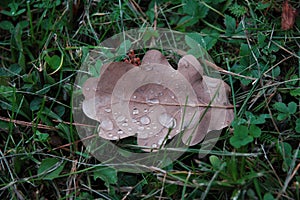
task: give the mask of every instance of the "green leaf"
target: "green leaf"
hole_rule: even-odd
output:
[[[0,22],[0,29],[7,30],[8,31],[12,31],[14,28],[14,26],[10,21],[4,20]]]
[[[63,163],[61,164],[60,160],[56,158],[47,158],[43,160],[39,168],[38,169],[38,175],[43,175],[43,178],[41,179],[48,180],[52,180],[59,177],[59,175],[63,169],[65,164],[66,163]]]
[[[295,97],[300,96],[300,87],[298,88],[297,88],[293,90],[290,91],[290,94]]]
[[[274,105],[274,108],[279,111],[283,113],[288,113],[289,112],[287,107],[284,103],[280,102],[276,102]]]
[[[95,65],[90,66],[89,70],[90,74],[94,77],[98,77],[100,76],[100,72],[101,68],[103,65],[102,61],[101,60],[97,60],[95,64]]]
[[[93,176],[95,181],[99,178],[104,181],[106,186],[109,187],[109,185],[114,184],[116,184],[118,179],[117,176],[117,172],[114,168],[108,167],[97,167],[97,170],[95,170]]]
[[[291,102],[288,104],[288,108],[287,106],[289,114],[294,114],[297,110],[297,104],[295,102]]]
[[[214,169],[219,169],[222,163],[220,159],[216,156],[215,155],[211,155],[209,158],[210,162],[212,165]]]
[[[187,45],[191,48],[187,53],[190,54],[194,55],[197,59],[198,58],[204,57],[204,50],[202,46],[196,41],[192,38],[186,35],[185,37],[185,41]]]
[[[244,146],[253,141],[253,137],[248,135],[249,131],[247,127],[243,125],[238,125],[240,126],[234,127],[234,134],[230,139],[230,144],[236,148],[241,148],[239,147]]]
[[[299,117],[296,121],[296,125],[295,130],[297,133],[300,133],[300,119]]]
[[[126,53],[130,50],[131,46],[131,42],[128,40],[124,40],[120,45],[117,51],[117,55],[119,56],[120,55],[126,55]]]
[[[275,200],[275,199],[271,193],[266,193],[263,198],[263,200]]]
[[[285,113],[279,113],[277,117],[277,120],[281,121],[284,120],[289,117],[289,114]]]
[[[261,136],[261,129],[255,125],[253,123],[251,126],[250,124],[249,133],[251,135],[255,138],[257,138]]]
[[[61,60],[61,58],[59,56],[55,55],[51,57],[50,56],[46,56],[44,59],[48,65],[49,65],[51,69],[55,70],[59,68]]]
[[[43,142],[47,142],[48,138],[49,138],[49,134],[47,133],[41,133],[40,131],[36,130],[36,135],[38,136],[37,141]]]
[[[43,99],[41,98],[39,98],[35,97],[30,103],[30,110],[32,111],[36,111],[40,109]]]
[[[231,35],[231,34],[235,33],[236,27],[236,20],[232,17],[228,15],[225,15],[225,19],[226,33],[227,35]]]

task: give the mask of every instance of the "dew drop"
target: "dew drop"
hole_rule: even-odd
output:
[[[122,130],[118,130],[117,134],[118,133],[120,135],[122,135],[124,132]]]
[[[148,109],[144,109],[144,113],[147,113],[148,111]]]
[[[159,100],[160,99],[154,98],[150,99],[147,99],[146,102],[150,105],[159,104],[160,103]]]
[[[110,133],[109,132],[108,137],[113,137],[113,135],[114,134]]]
[[[125,116],[121,115],[117,117],[116,120],[117,122],[121,122],[125,120]]]
[[[154,69],[153,68],[151,65],[146,65],[146,67],[145,65],[143,69],[146,71],[150,71]]]
[[[128,128],[128,131],[131,132],[132,130],[132,128]]]
[[[113,140],[114,138],[116,140],[120,138],[117,136],[113,136]]]
[[[107,120],[103,120],[100,125],[102,127],[100,128],[104,128],[103,129],[108,131],[113,130],[113,122],[109,119],[105,119]]]
[[[136,99],[137,97],[138,96],[133,96],[133,99]]]
[[[143,131],[144,129],[144,127],[140,126],[137,128],[139,131]]]
[[[128,123],[123,123],[122,125],[123,127],[127,127],[128,125]]]
[[[139,110],[136,108],[134,108],[132,114],[135,115],[139,114]]]
[[[144,125],[148,125],[151,121],[149,117],[147,116],[143,116],[142,118],[141,116],[140,122]]]
[[[167,128],[175,128],[176,126],[176,120],[170,115],[166,113],[164,113],[159,116],[159,121],[161,125]]]
[[[157,144],[152,144],[152,148],[157,148]]]
[[[109,108],[105,108],[104,111],[108,113],[112,112],[111,111],[111,109]]]
[[[86,86],[85,90],[88,91],[91,89],[87,87]]]
[[[164,138],[162,138],[158,140],[158,145],[162,145],[164,142]]]

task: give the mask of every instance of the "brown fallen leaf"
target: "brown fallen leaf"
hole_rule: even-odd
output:
[[[178,63],[178,70],[173,69],[164,56],[158,50],[150,50],[145,54],[140,66],[137,67],[129,63],[121,62],[113,62],[102,67],[99,78],[89,78],[85,83],[82,88],[85,99],[83,102],[83,111],[90,118],[99,121],[98,133],[100,137],[110,140],[117,140],[132,136],[137,136],[137,142],[139,146],[156,149],[164,147],[167,141],[177,136],[185,145],[194,145],[198,143],[212,130],[219,130],[229,125],[233,119],[233,112],[232,107],[227,97],[230,91],[229,87],[226,83],[219,79],[208,77],[203,74],[203,68],[197,59],[191,55],[186,55],[182,57]]]
[[[285,0],[282,6],[282,11],[281,28],[284,30],[288,30],[293,28],[295,21],[295,19],[297,15],[297,11],[289,4],[288,0]]]

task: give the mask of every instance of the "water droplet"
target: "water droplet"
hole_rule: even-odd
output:
[[[153,135],[153,132],[149,132],[150,135]]]
[[[117,133],[121,135],[124,133],[122,130],[118,130],[118,132]]]
[[[160,103],[159,100],[160,99],[154,98],[150,99],[147,99],[146,102],[150,105],[159,104]]]
[[[116,120],[117,122],[121,122],[125,120],[125,116],[121,115],[119,116],[118,116]]]
[[[162,145],[164,142],[165,141],[164,138],[162,138],[158,140],[158,145]]]
[[[94,87],[93,90],[94,91],[96,92],[97,90],[98,89]]]
[[[161,125],[167,128],[175,128],[176,126],[176,120],[170,115],[166,113],[164,113],[159,116],[159,121]]]
[[[143,69],[146,71],[150,71],[154,68],[150,65],[146,65],[146,67],[145,65]]]
[[[127,127],[128,125],[128,123],[123,123],[122,126]]]
[[[144,129],[144,127],[140,126],[137,128],[139,131],[143,131]]]
[[[136,99],[137,97],[138,96],[133,96],[133,99]]]
[[[136,108],[134,108],[132,114],[135,115],[139,114],[139,110]]]
[[[91,89],[87,87],[86,86],[85,90],[88,91]]]
[[[112,133],[108,133],[108,137],[113,137],[113,134]]]
[[[153,129],[157,129],[157,126],[154,126]]]
[[[132,130],[132,128],[128,128],[128,131],[131,132]]]
[[[144,113],[147,113],[148,111],[148,109],[144,109]]]
[[[159,91],[158,96],[162,96],[163,94],[164,93],[160,92]]]
[[[109,119],[105,119],[107,120],[103,120],[100,125],[102,127],[100,128],[104,128],[103,129],[108,131],[113,130],[113,122]]]
[[[120,138],[117,136],[113,136],[113,140],[114,138],[116,140]]]
[[[104,111],[108,113],[112,112],[111,111],[111,109],[109,108],[105,108]]]
[[[157,148],[157,144],[152,144],[152,148]]]
[[[140,122],[144,125],[146,125],[150,123],[151,121],[149,117],[147,116],[143,116],[142,118],[141,116]]]
[[[170,97],[173,99],[176,97],[173,95]]]
[[[132,123],[136,123],[138,121],[136,119],[132,119]]]

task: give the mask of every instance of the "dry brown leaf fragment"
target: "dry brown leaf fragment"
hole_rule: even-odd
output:
[[[230,90],[227,84],[222,80],[205,76],[201,65],[197,59],[191,55],[186,55],[179,60],[178,65],[178,70],[174,70],[165,57],[158,50],[148,50],[144,56],[140,66],[137,67],[132,64],[123,62],[115,62],[102,66],[99,78],[89,78],[83,86],[83,94],[85,98],[83,102],[83,111],[90,118],[100,122],[98,129],[99,136],[105,139],[112,140],[116,140],[136,135],[138,145],[155,149],[164,147],[167,141],[178,135],[184,144],[189,145],[194,145],[198,143],[212,130],[219,130],[229,125],[233,119],[233,110],[225,108],[230,105],[227,96]]]
[[[293,28],[295,21],[295,19],[297,15],[297,11],[289,4],[288,0],[285,0],[282,6],[282,11],[281,28],[284,30],[288,30]]]

